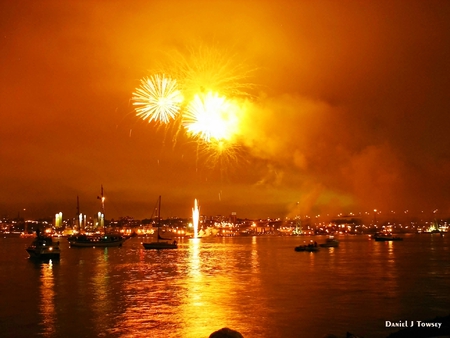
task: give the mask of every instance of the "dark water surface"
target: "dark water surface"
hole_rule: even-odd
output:
[[[179,337],[206,338],[214,331],[226,326],[240,331],[246,338],[269,337],[322,337],[329,332],[343,338],[347,331],[368,338],[384,337],[398,329],[385,328],[385,321],[420,320],[449,315],[450,311],[450,236],[423,235],[406,235],[403,242],[376,242],[368,240],[367,236],[340,236],[340,248],[322,249],[317,253],[295,252],[294,248],[309,237],[252,237],[185,239],[179,241],[179,250],[155,251],[142,249],[142,238],[132,238],[120,248],[69,248],[66,238],[61,240],[61,261],[52,263],[36,263],[29,260],[25,248],[33,240],[14,237],[0,237],[0,337]],[[320,236],[312,238],[320,243],[326,239]]]

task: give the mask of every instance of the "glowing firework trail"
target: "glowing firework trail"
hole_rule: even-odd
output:
[[[148,119],[149,122],[154,121],[163,123],[167,123],[172,119],[174,119],[179,112],[183,97],[178,89],[177,81],[164,75],[155,75],[141,80],[141,85],[133,94],[133,104],[137,113],[136,115],[145,120]]]
[[[183,116],[183,124],[187,130],[191,135],[196,136],[205,141],[210,142],[213,140],[229,140],[235,132],[238,125],[238,119],[236,115],[237,108],[233,104],[217,94],[209,93],[205,95],[196,95],[193,100],[189,105],[186,112]]]
[[[233,165],[245,163],[247,162],[245,155],[246,153],[246,148],[242,146],[240,142],[236,141],[231,141],[223,140],[219,141],[215,140],[209,141],[211,142],[201,141],[198,144],[198,157],[204,159],[206,165],[212,169],[218,167],[222,172],[226,170],[226,168],[233,169]]]
[[[201,46],[198,48],[188,48],[183,52],[176,50],[166,55],[170,63],[169,67],[172,73],[178,79],[183,92],[187,97],[192,98],[198,94],[204,94],[210,91],[218,92],[229,97],[246,97],[250,96],[248,90],[255,87],[248,82],[251,74],[254,70],[245,65],[237,55],[223,49]]]

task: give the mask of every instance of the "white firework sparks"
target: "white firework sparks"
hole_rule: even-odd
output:
[[[137,117],[138,116],[145,120],[148,119],[149,122],[154,121],[166,124],[176,117],[180,109],[180,106],[183,100],[183,97],[180,91],[176,80],[164,75],[153,75],[153,76],[145,78],[141,80],[141,85],[133,94],[133,104],[135,107]]]

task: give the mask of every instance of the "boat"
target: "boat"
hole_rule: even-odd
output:
[[[177,243],[176,241],[170,242],[157,240],[159,241],[156,242],[142,243],[145,249],[154,249],[158,250],[165,249],[177,249],[178,247]]]
[[[310,252],[315,252],[319,251],[319,247],[312,246],[308,245],[301,245],[296,247],[295,246],[295,251],[299,252],[303,251]]]
[[[31,233],[29,233],[21,232],[20,235],[21,238],[28,238],[35,237],[35,235]]]
[[[121,247],[123,243],[128,239],[119,235],[103,234],[93,235],[81,234],[79,235],[75,235],[68,237],[68,241],[71,247]]]
[[[401,241],[404,239],[401,237],[392,235],[391,233],[378,233],[374,235],[373,238],[376,241]]]
[[[36,237],[30,245],[26,249],[31,259],[48,260],[52,259],[53,260],[60,260],[60,253],[59,242],[54,242],[52,237],[48,236],[44,236],[40,234],[39,228],[36,232]]]
[[[307,252],[315,252],[319,251],[319,247],[318,247],[316,242],[312,243],[312,242],[308,244],[304,244],[302,245],[296,246],[294,250],[298,252],[306,251]]]
[[[331,236],[326,239],[325,243],[322,243],[318,245],[321,247],[338,247],[339,245],[339,241],[332,236]]]
[[[114,234],[106,234],[106,227],[104,226],[104,234],[81,234],[81,223],[79,207],[79,200],[77,195],[77,210],[80,234],[68,237],[68,241],[71,247],[121,247],[122,245],[128,238],[120,235]],[[102,212],[103,218],[104,220],[104,203],[103,186],[101,186],[101,196],[96,197],[101,200]]]
[[[170,242],[170,239],[165,238],[161,237],[160,232],[161,218],[160,218],[161,196],[159,196],[158,201],[158,215],[157,222],[158,220],[157,229],[158,227],[157,236],[157,240],[156,242],[152,242],[142,243],[145,249],[154,249],[158,250],[165,249],[177,249],[178,247],[177,243],[176,241]]]

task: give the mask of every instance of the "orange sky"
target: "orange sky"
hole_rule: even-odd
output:
[[[439,210],[442,215],[450,215],[450,95],[450,3],[446,1],[187,1],[5,1],[0,4],[1,28],[0,81],[0,215],[13,217],[20,211],[31,217],[51,216],[61,210],[66,218],[75,215],[77,194],[84,214],[94,215],[100,208],[97,198],[102,183],[105,189],[107,218],[124,216],[149,217],[158,195],[163,197],[162,216],[190,216],[194,198],[199,199],[202,214],[227,215],[234,211],[241,217],[281,217],[307,213],[316,214],[377,210]],[[182,133],[173,142],[175,130],[156,127],[135,117],[131,97],[141,78],[162,62],[167,51],[196,45],[213,46],[233,51],[246,62],[257,68],[252,79],[257,86],[249,103],[241,142],[243,156],[239,161],[211,168],[198,153],[195,143]]]

